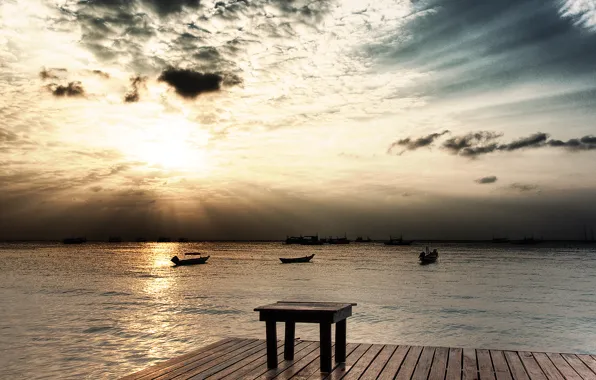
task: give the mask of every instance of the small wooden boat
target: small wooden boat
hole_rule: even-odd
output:
[[[188,252],[184,253],[184,255],[200,255],[203,253],[199,252]]]
[[[201,264],[205,264],[209,258],[210,256],[201,257],[197,258],[185,259],[179,259],[178,256],[174,256],[171,260],[175,265],[175,266],[192,265]]]
[[[435,263],[438,258],[438,251],[435,249],[431,252],[430,253],[428,247],[426,247],[426,252],[421,252],[419,256],[420,264],[424,265],[426,264]]]
[[[295,258],[280,258],[281,262],[284,263],[305,263],[310,261],[314,256],[314,254],[311,254],[313,255],[303,257]]]

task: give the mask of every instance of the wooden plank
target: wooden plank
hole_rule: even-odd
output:
[[[189,378],[205,371],[212,367],[227,361],[254,347],[262,344],[263,340],[257,340],[247,345],[243,346],[211,360],[205,361],[199,361],[183,367],[175,371],[166,373],[154,379],[160,380],[171,379],[177,376],[183,375],[184,378]]]
[[[504,355],[502,351],[489,350],[493,364],[496,380],[512,380],[512,376]]]
[[[360,359],[351,367],[346,375],[342,379],[351,380],[357,380],[367,369],[381,351],[383,349],[383,345],[377,345],[372,345]]]
[[[475,349],[467,349],[467,348],[463,350],[463,365],[462,369],[463,373],[462,376],[463,380],[478,380],[478,370],[476,357],[476,353]]]
[[[262,342],[256,346],[249,349],[217,365],[213,366],[206,370],[200,373],[201,374],[193,377],[194,378],[199,378],[204,379],[219,372],[220,372],[242,360],[253,355],[261,355],[266,349],[266,344]]]
[[[541,368],[544,373],[549,380],[566,380],[557,369],[545,353],[532,353],[533,357]]]
[[[576,355],[572,354],[566,354],[562,354],[562,356],[581,377],[585,380],[596,380],[596,374],[590,370],[590,368],[585,365]]]
[[[228,375],[225,375],[221,378],[230,379],[236,379],[252,375],[252,379],[267,371],[266,354],[265,356],[245,367]],[[295,354],[302,350],[307,348],[315,343],[311,341],[303,341],[295,344]],[[283,361],[283,352],[278,353],[278,360]],[[280,351],[284,351],[284,347],[281,347]]]
[[[449,348],[449,354],[447,368],[446,379],[450,380],[457,379],[462,379],[462,358],[463,350],[460,348]]]
[[[399,370],[395,379],[398,380],[409,380],[414,372],[416,365],[421,354],[423,347],[418,346],[414,346],[410,348]]]
[[[595,373],[596,373],[596,359],[593,358],[589,355],[579,354],[575,355],[587,366]]]
[[[232,342],[232,345],[226,345],[223,349],[212,352],[206,352],[204,356],[200,355],[192,358],[175,364],[166,368],[161,369],[148,375],[143,376],[138,380],[145,380],[156,379],[169,373],[183,373],[182,368],[189,368],[187,366],[200,365],[216,359],[230,352],[232,352],[253,343],[258,342],[256,339],[239,339]]]
[[[146,368],[142,370],[126,376],[122,377],[121,380],[130,380],[137,379],[143,376],[175,364],[184,360],[190,359],[195,356],[202,354],[208,351],[216,351],[216,348],[220,347],[226,344],[231,344],[235,341],[238,341],[242,339],[226,338],[198,349],[186,354],[170,359],[152,366]]]
[[[448,357],[449,355],[449,349],[445,347],[439,347],[435,349],[435,354],[429,375],[428,380],[444,380],[446,375]]]
[[[370,349],[371,345],[369,344],[360,344],[346,359],[346,363],[342,363],[337,365],[333,370],[325,379],[331,380],[335,380],[342,379],[352,366],[357,363],[360,358]],[[318,374],[315,374],[310,378],[315,379],[319,379],[323,377]]]
[[[530,379],[535,380],[547,380],[547,378],[538,364],[530,352],[517,352],[523,364]]]
[[[489,350],[480,349],[476,351],[476,355],[478,364],[478,368],[479,376],[480,380],[495,380],[495,375],[491,357]]]
[[[261,359],[266,360],[266,350],[262,350],[257,352],[218,372],[208,377],[211,380],[217,380],[222,378],[248,366]],[[278,350],[285,346],[284,345],[283,341],[278,341]]]
[[[292,361],[285,361],[276,369],[271,369],[260,375],[257,379],[264,380],[275,378],[280,374],[289,368],[293,366],[300,366],[301,369],[305,364],[309,364],[303,359],[306,357],[316,357],[320,350],[320,342],[314,342],[313,346],[309,346],[307,350],[303,350],[298,354],[294,357],[296,358]]]
[[[294,361],[281,361],[277,369],[267,369],[267,366],[258,367],[253,371],[248,373],[241,376],[236,376],[232,378],[237,379],[247,379],[268,378],[272,378],[276,376],[284,370],[295,361],[298,361],[312,352],[318,350],[319,346],[319,342],[309,342],[308,346],[304,348],[299,351],[295,351],[295,357]]]
[[[580,375],[574,370],[560,354],[556,353],[548,353],[546,354],[551,361],[563,376],[565,379],[578,380],[582,379]]]
[[[293,377],[290,378],[293,380],[305,380],[316,376],[316,374],[320,374],[320,366],[318,358],[310,362],[306,367],[302,368],[299,372],[295,373]],[[347,344],[346,349],[346,355],[351,354],[358,346],[358,344]]]
[[[294,379],[294,375],[295,375],[307,367],[313,364],[317,367],[318,372],[320,372],[320,364],[319,360],[320,354],[320,344],[318,351],[316,349],[301,359],[290,364],[285,370],[275,377],[276,380],[283,380]],[[310,374],[314,373],[314,371]]]
[[[382,349],[359,379],[362,380],[370,380],[377,379],[389,361],[391,357],[397,348],[397,346],[393,345],[384,345]]]
[[[378,378],[382,380],[394,379],[410,349],[410,346],[403,346],[399,345],[383,369]]]
[[[511,371],[513,379],[518,380],[530,380],[523,365],[517,353],[512,351],[505,351],[504,354],[507,362]]]
[[[433,359],[435,350],[435,347],[430,347],[426,346],[428,347],[424,347],[413,374],[411,380],[426,380],[429,374]]]

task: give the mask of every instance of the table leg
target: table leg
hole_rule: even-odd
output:
[[[346,336],[347,320],[345,319],[336,323],[335,356],[336,363],[340,363],[345,362],[346,358]]]
[[[331,372],[332,367],[331,362],[331,327],[331,323],[326,322],[322,322],[320,325],[320,362],[321,372],[325,372],[327,373]]]
[[[269,369],[276,368],[278,364],[277,361],[277,340],[276,321],[266,321],[266,336],[267,358],[267,365]]]
[[[285,321],[285,337],[284,360],[294,360],[294,350],[295,328],[295,321]]]

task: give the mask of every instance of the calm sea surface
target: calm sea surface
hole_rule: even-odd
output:
[[[422,246],[390,247],[379,244],[357,244],[319,247],[285,246],[280,243],[162,243],[88,244],[73,246],[28,243],[0,245],[0,379],[69,378],[115,378],[229,336],[265,338],[265,327],[253,310],[256,306],[280,300],[320,300],[357,302],[353,317],[348,320],[348,341],[360,342],[596,353],[596,247],[587,245],[570,247],[444,244],[437,246],[441,254],[438,264],[417,265],[417,254]],[[173,268],[169,259],[186,251],[201,251],[211,255],[208,265]],[[306,255],[316,253],[311,264],[281,265],[277,257]],[[318,340],[318,331],[314,325],[297,325],[296,337]]]

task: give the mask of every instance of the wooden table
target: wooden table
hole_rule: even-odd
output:
[[[277,339],[276,322],[285,322],[284,360],[294,360],[295,323],[320,323],[320,362],[321,372],[330,372],[332,368],[331,361],[331,324],[336,323],[335,361],[339,364],[346,361],[346,319],[352,315],[352,306],[356,306],[356,303],[308,302],[281,301],[276,303],[258,307],[253,310],[259,311],[259,319],[266,322],[266,332],[267,364],[268,368],[277,368]]]

